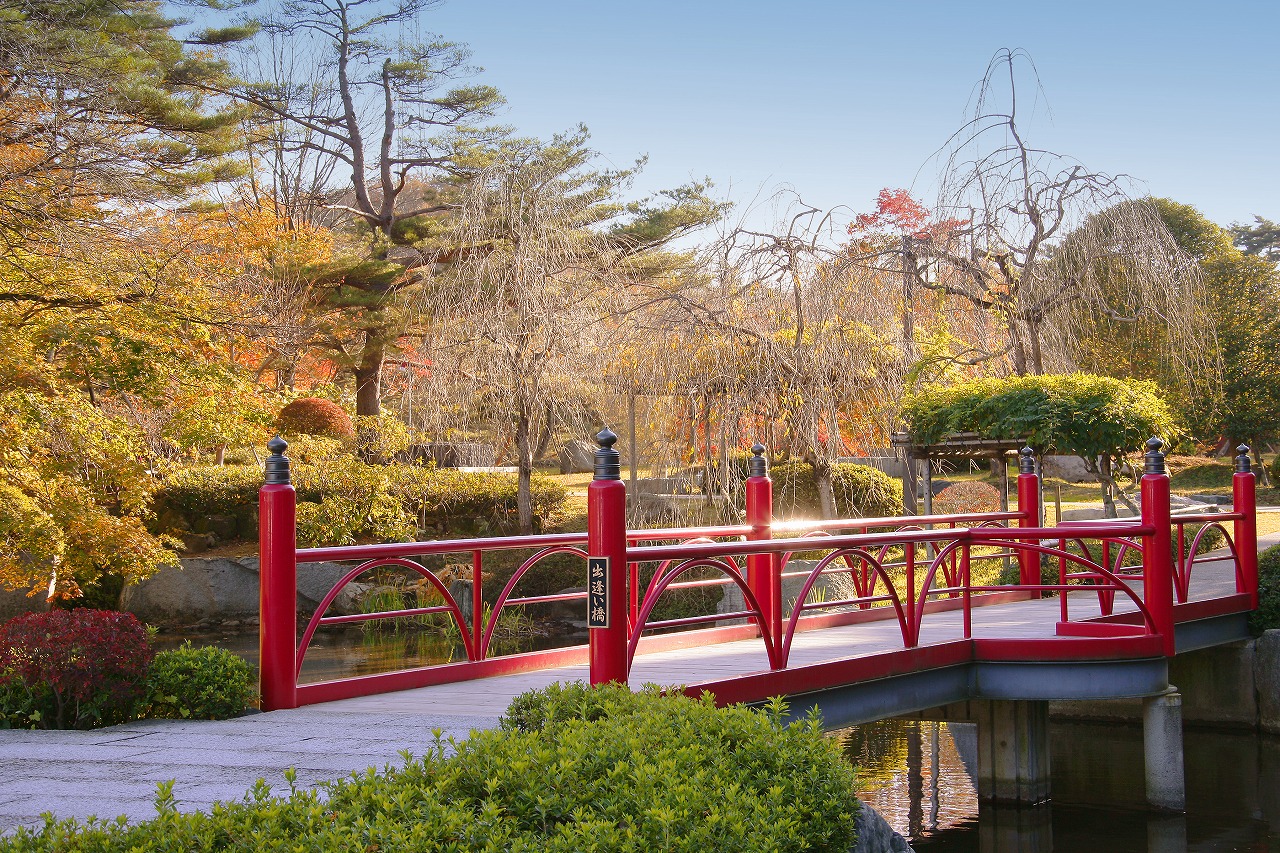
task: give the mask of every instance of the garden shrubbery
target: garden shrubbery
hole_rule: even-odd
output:
[[[247,663],[237,655],[225,649],[211,646],[196,648],[189,641],[179,648],[157,653],[152,661],[146,684],[145,716],[153,718],[196,719],[224,719],[240,715],[256,698],[255,677]]]
[[[335,439],[351,439],[355,437],[356,431],[352,419],[340,405],[330,400],[319,398],[299,398],[285,405],[278,415],[277,424],[282,434],[323,436]]]
[[[153,655],[144,626],[131,614],[106,610],[74,609],[20,615],[0,625],[0,728],[90,728],[130,720],[145,690],[146,676]]]
[[[709,697],[699,700],[648,692],[634,695],[624,687],[591,688],[578,685],[518,696],[502,729],[475,733],[463,743],[425,743],[426,756],[396,769],[372,770],[276,800],[261,782],[242,802],[218,804],[209,813],[177,814],[171,794],[162,787],[157,818],[142,824],[50,822],[34,832],[23,829],[0,841],[0,850],[30,852],[75,849],[103,851],[221,850],[241,844],[258,849],[496,851],[517,850],[560,851],[846,851],[853,845],[856,810],[853,769],[814,719],[784,725],[780,703],[763,712],[740,707],[717,709]]]
[[[1273,629],[1280,629],[1280,544],[1269,548],[1259,554],[1258,562],[1259,602],[1258,609],[1250,616],[1250,627],[1256,633]]]
[[[902,487],[900,483],[876,468],[848,463],[832,464],[832,477],[838,517],[879,517],[900,515],[903,507]],[[820,512],[820,501],[811,466],[804,461],[793,460],[776,464],[770,472],[778,515],[817,516]]]
[[[153,654],[146,628],[130,613],[80,608],[19,615],[0,625],[0,728],[85,729],[115,724],[141,716],[221,719],[241,714],[255,699],[255,680],[247,664],[230,652],[214,648],[184,648]]]
[[[996,512],[1000,510],[1000,490],[988,483],[977,481],[958,481],[945,486],[932,500],[932,510],[934,514],[943,515]]]
[[[390,541],[413,538],[416,528],[479,534],[514,532],[516,521],[517,481],[510,475],[402,465],[367,465],[351,454],[328,454],[311,447],[314,462],[295,465],[293,478],[298,497],[299,543],[333,545],[359,541]],[[232,516],[243,539],[256,536],[258,491],[264,478],[258,466],[179,469],[167,477],[157,490],[153,504],[156,532],[195,530],[210,516]],[[568,490],[555,480],[534,476],[531,487],[535,527],[561,515]]]

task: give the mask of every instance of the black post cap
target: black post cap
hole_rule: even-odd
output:
[[[1035,466],[1034,449],[1029,446],[1024,446],[1019,453],[1019,474],[1035,474]]]
[[[599,447],[595,453],[594,480],[621,480],[621,474],[620,453],[612,447],[617,441],[619,437],[607,428],[595,436]]]
[[[264,480],[266,484],[291,484],[290,459],[283,454],[288,448],[288,443],[279,436],[277,436],[268,441],[267,447],[271,454],[266,460],[264,466],[265,476]]]
[[[1165,455],[1162,451],[1165,442],[1156,437],[1152,437],[1146,443],[1147,451],[1144,457],[1144,474],[1167,474],[1165,463]]]
[[[1241,444],[1236,449],[1238,454],[1235,458],[1235,473],[1251,473],[1251,463],[1250,456],[1251,448],[1245,444]]]
[[[768,463],[764,455],[766,448],[762,443],[756,443],[751,448],[752,457],[749,461],[749,477],[764,477],[768,476]]]

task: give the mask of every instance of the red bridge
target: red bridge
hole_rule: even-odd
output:
[[[453,704],[501,703],[529,685],[498,677],[538,672],[546,681],[588,677],[593,682],[683,684],[689,694],[711,691],[719,702],[757,702],[778,694],[789,697],[793,715],[817,705],[828,725],[839,726],[946,706],[981,726],[980,793],[996,800],[1035,801],[1048,796],[1047,700],[1146,697],[1148,796],[1155,806],[1182,808],[1180,700],[1168,681],[1168,660],[1180,653],[1248,637],[1247,615],[1258,605],[1254,483],[1246,447],[1236,459],[1231,512],[1172,516],[1161,441],[1147,442],[1140,518],[1040,526],[1040,485],[1030,447],[1021,453],[1017,511],[779,524],[772,520],[772,486],[761,446],[756,445],[746,486],[746,524],[715,527],[628,531],[625,522],[626,491],[612,432],[603,432],[588,492],[588,533],[303,549],[295,548],[295,498],[283,441],[274,439],[261,494],[261,674],[264,711],[443,684]],[[308,645],[319,626],[446,613],[461,634],[466,661],[317,683],[297,683]],[[492,639],[504,609],[580,600],[590,629],[586,646],[501,656],[493,654]],[[347,615],[327,615],[344,586],[382,566],[414,572],[439,593],[437,606]],[[295,611],[297,564],[323,561],[354,562],[299,634]],[[735,612],[654,620],[656,604],[672,590],[721,585],[743,604]],[[552,555],[572,554],[583,559],[586,591],[521,597],[521,581]],[[432,555],[469,556],[471,579],[464,597],[419,560]],[[501,550],[528,554],[495,597],[484,590],[485,557]],[[976,568],[1016,564],[1016,583],[974,583]],[[813,591],[829,575],[842,575],[852,595],[831,601]],[[1227,556],[1207,559],[1197,553],[1214,532],[1225,537]],[[821,554],[798,569],[795,554]]]

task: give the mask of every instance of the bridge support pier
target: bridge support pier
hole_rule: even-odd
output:
[[[1022,701],[990,700],[971,703],[972,717],[978,726],[978,795],[981,800],[998,803],[1036,804],[1050,798],[1050,760],[1048,706],[1047,701]]]
[[[1148,805],[1156,809],[1177,812],[1185,811],[1186,803],[1182,729],[1182,697],[1172,685],[1166,692],[1143,700],[1143,718],[1146,794]]]

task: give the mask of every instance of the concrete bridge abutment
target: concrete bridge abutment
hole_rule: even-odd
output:
[[[977,724],[977,786],[979,798],[987,802],[1031,805],[1048,801],[1051,791],[1048,702],[1042,701],[982,700],[968,703],[971,720]]]

